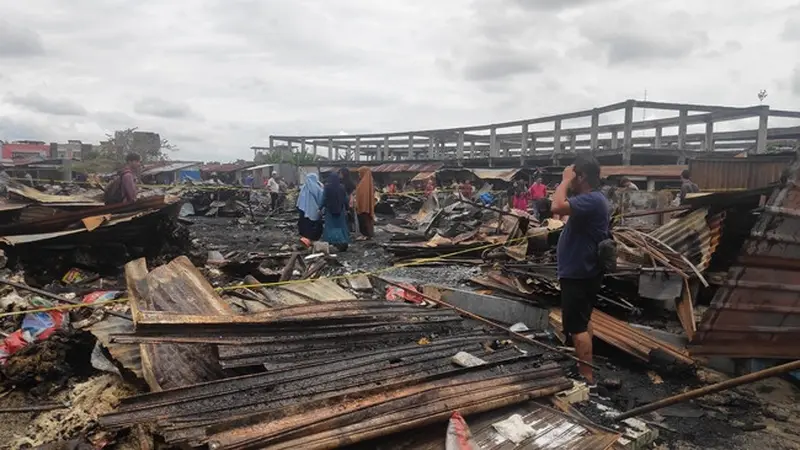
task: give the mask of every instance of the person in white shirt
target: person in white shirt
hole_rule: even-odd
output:
[[[277,173],[273,172],[267,183],[267,188],[270,195],[271,205],[271,210],[275,210],[277,208],[278,204],[280,190],[280,186],[277,180]]]

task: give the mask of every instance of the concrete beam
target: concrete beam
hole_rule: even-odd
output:
[[[489,157],[492,158],[498,157],[499,155],[498,151],[496,127],[492,127],[490,130],[490,146]]]
[[[521,133],[520,156],[521,160],[520,161],[521,166],[524,166],[524,160],[528,153],[528,142],[529,136],[528,138],[529,125],[523,123]]]
[[[623,135],[623,165],[630,165],[631,161],[631,155],[633,132],[633,108],[635,102],[629,101],[626,105],[625,109]]]
[[[769,110],[769,106],[764,106],[760,112],[759,117],[759,127],[757,132],[756,147],[756,153],[761,154],[766,153],[767,149],[768,129]]]
[[[679,113],[678,136],[678,148],[683,149],[686,143],[686,139],[688,118],[688,109],[682,109]]]
[[[553,140],[553,144],[554,154],[553,160],[556,164],[558,156],[561,152],[561,131],[562,123],[560,119],[554,121]]]
[[[705,130],[704,146],[706,151],[711,152],[714,150],[714,121],[710,121],[706,123]]]
[[[458,133],[457,140],[457,144],[456,157],[459,161],[464,159],[464,133],[465,132],[461,131],[459,132]]]

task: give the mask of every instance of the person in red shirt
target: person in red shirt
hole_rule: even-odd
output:
[[[535,201],[540,199],[547,198],[547,189],[541,177],[537,177],[536,181],[533,183],[529,189],[529,193],[531,200]]]
[[[397,187],[394,181],[393,183],[390,183],[387,189],[387,192],[390,194],[395,194],[397,191]]]

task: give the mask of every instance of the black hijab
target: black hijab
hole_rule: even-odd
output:
[[[344,211],[347,200],[347,196],[339,178],[339,174],[335,173],[331,173],[327,178],[324,188],[324,206],[333,216],[339,216]]]
[[[344,186],[344,189],[347,196],[349,196],[355,191],[356,187],[355,183],[352,180],[349,169],[345,167],[340,170],[342,179],[341,181]]]

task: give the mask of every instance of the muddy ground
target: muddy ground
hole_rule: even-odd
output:
[[[800,390],[785,380],[771,379],[756,384],[706,397],[691,403],[675,406],[644,417],[659,431],[660,437],[655,448],[670,449],[799,449],[800,442]],[[118,398],[131,392],[131,388],[110,375],[96,372],[76,374],[53,392],[16,389],[0,395],[0,408],[16,407],[43,400],[69,401],[99,405],[95,408],[81,407],[38,414],[26,413],[0,414],[0,448],[21,448],[30,447],[55,439],[65,439],[90,434],[101,441],[108,436],[98,434],[91,421],[97,414],[113,408]],[[598,379],[618,382],[619,388],[610,390],[608,399],[598,401],[619,410],[624,410],[718,380],[716,374],[701,370],[699,377],[691,374],[659,374],[625,354],[603,345],[598,345],[596,351],[601,368]],[[224,254],[231,251],[270,253],[292,248],[298,244],[293,216],[259,219],[254,222],[245,219],[193,217],[187,218],[189,231],[198,255],[215,249]],[[369,241],[354,241],[348,251],[338,253],[339,264],[327,268],[329,275],[361,271],[423,283],[429,282],[457,286],[466,286],[466,279],[478,272],[477,268],[451,265],[436,267],[409,267],[384,271],[391,263],[391,256],[379,245],[389,239],[379,226],[389,220],[382,217],[378,223],[376,239]],[[394,437],[360,445],[359,449],[376,448],[404,448],[402,443],[410,440],[405,436]],[[612,425],[591,402],[578,407],[582,413],[604,425]],[[129,448],[133,434],[122,434],[108,448]],[[424,433],[445,434],[446,424],[427,429]]]

